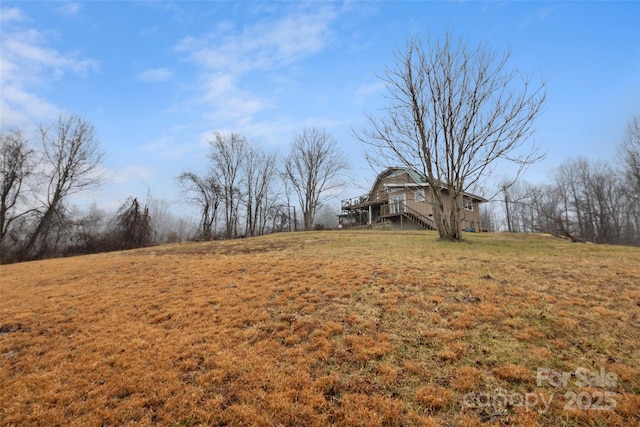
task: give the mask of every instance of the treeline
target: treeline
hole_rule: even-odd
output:
[[[327,197],[345,183],[347,161],[331,134],[320,128],[306,128],[295,134],[285,156],[267,152],[237,133],[214,133],[210,139],[207,159],[199,171],[186,170],[176,178],[176,184],[184,188],[184,201],[197,207],[199,213],[196,226],[171,215],[166,203],[148,198],[142,203],[135,197],[128,198],[116,212],[108,213],[93,205],[86,213],[70,207],[71,197],[83,191],[96,190],[106,181],[100,172],[103,154],[95,138],[95,130],[89,122],[75,115],[61,115],[52,126],[39,126],[36,141],[28,140],[20,130],[0,132],[0,263],[4,263],[134,248],[193,239],[204,240],[262,235],[274,232],[317,228],[317,216]],[[618,161],[614,164],[580,158],[568,160],[561,165],[548,183],[537,185],[520,182],[501,186],[501,200],[494,201],[494,209],[484,209],[482,221],[483,228],[523,232],[547,232],[581,241],[616,244],[640,245],[640,118],[636,116],[629,122],[624,139],[618,147]],[[500,206],[503,214],[496,213],[496,205]]]
[[[145,247],[161,243],[169,243],[182,241],[188,234],[184,233],[187,229],[186,223],[181,223],[177,221],[169,227],[167,222],[159,222],[160,215],[154,218],[149,203],[141,204],[136,197],[129,197],[112,216],[92,205],[87,213],[73,212],[69,215],[69,220],[63,230],[67,237],[54,248],[58,251],[49,254],[49,256],[67,256],[96,253]],[[159,213],[160,203],[152,201],[155,211]]]
[[[243,135],[215,133],[210,141],[209,164],[206,172],[198,174],[188,170],[178,177],[178,181],[189,195],[189,201],[199,207],[200,217],[197,233],[199,239],[208,240],[215,237],[235,238],[241,236],[255,236],[275,232],[301,229],[310,230],[317,226],[315,222],[319,209],[324,205],[324,195],[344,184],[345,172],[348,166],[345,156],[338,148],[336,140],[324,129],[312,127],[304,129],[295,135],[287,156],[280,161],[275,153],[268,153],[251,144]],[[302,220],[298,224],[298,214]]]
[[[575,240],[602,243],[632,245],[640,245],[640,118],[636,115],[628,124],[624,139],[618,147],[618,161],[614,164],[603,161],[590,161],[584,158],[566,160],[557,170],[549,182],[541,185],[522,183],[502,187],[502,206],[505,220],[504,229],[515,232],[548,232]]]
[[[61,115],[56,123],[48,127],[40,126],[37,134],[38,144],[35,148],[19,129],[0,134],[0,174],[0,259],[3,263],[36,259],[60,255],[62,247],[67,247],[69,231],[74,225],[68,206],[69,198],[76,193],[97,187],[102,180],[99,170],[103,155],[95,138],[95,130],[89,122],[75,115]]]
[[[205,240],[263,235],[268,233],[318,227],[315,220],[328,192],[342,185],[347,163],[334,138],[324,129],[307,127],[294,136],[287,155],[283,158],[263,150],[239,134],[214,133],[209,143],[210,149],[204,172],[185,171],[175,179],[185,191],[185,201],[198,207],[199,215],[198,226],[192,227],[184,220],[173,217],[162,202],[149,199],[143,204],[134,196],[125,201],[115,213],[110,214],[93,205],[86,213],[70,207],[71,196],[80,192],[98,189],[106,180],[100,173],[103,154],[95,138],[95,130],[91,124],[78,115],[60,115],[55,125],[39,127],[36,141],[29,141],[19,129],[0,133],[0,263],[4,263],[135,248],[190,239]]]

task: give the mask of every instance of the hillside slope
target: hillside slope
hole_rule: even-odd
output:
[[[541,235],[474,234],[461,244],[437,242],[433,232],[333,232],[280,234],[244,240],[170,245],[139,250],[0,266],[0,425],[262,425],[266,426],[339,425],[638,425],[640,419],[640,249],[576,244]]]

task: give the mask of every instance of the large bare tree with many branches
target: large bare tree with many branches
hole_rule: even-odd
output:
[[[35,210],[37,218],[35,227],[23,246],[19,258],[23,260],[43,257],[50,248],[47,241],[53,224],[65,220],[65,202],[70,195],[95,188],[101,184],[104,180],[99,168],[102,162],[103,154],[95,135],[95,130],[92,124],[80,116],[69,114],[61,114],[55,124],[49,127],[41,126],[38,131],[42,145],[41,173],[42,181],[39,201],[42,205]]]
[[[368,114],[368,127],[356,134],[367,146],[367,157],[372,165],[382,167],[400,164],[422,170],[429,185],[429,199],[433,205],[434,218],[441,240],[461,240],[461,225],[464,213],[463,194],[479,182],[501,160],[508,160],[523,167],[542,158],[536,145],[527,143],[533,132],[533,123],[540,114],[545,101],[545,82],[535,85],[517,71],[508,71],[507,66],[510,53],[495,53],[483,44],[473,48],[449,33],[439,40],[423,40],[417,36],[409,38],[406,47],[396,52],[396,63],[380,77],[386,85],[386,106],[379,115]],[[444,203],[443,193],[448,193],[453,201],[450,205]]]
[[[211,240],[215,237],[218,213],[218,209],[222,200],[222,189],[214,174],[210,172],[203,176],[201,176],[193,172],[182,172],[177,179],[182,188],[190,194],[189,201],[199,206],[200,210],[200,218],[198,226],[198,233],[200,239],[207,240]]]
[[[322,206],[324,196],[332,190],[344,185],[341,179],[348,166],[347,159],[337,146],[337,142],[333,136],[324,129],[316,127],[303,128],[305,129],[295,135],[288,155],[285,160],[283,169],[283,177],[291,186],[297,197],[303,212],[304,227],[306,231],[312,229],[317,210]]]

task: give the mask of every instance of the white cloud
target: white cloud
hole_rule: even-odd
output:
[[[349,127],[351,120],[333,120],[320,117],[310,117],[302,121],[289,117],[282,117],[248,123],[241,127],[241,132],[250,140],[261,144],[265,144],[272,147],[281,147],[289,144],[294,134],[302,128],[315,126],[322,127],[329,129],[340,127]],[[227,133],[238,132],[238,129],[229,128],[225,129],[214,128],[202,133],[201,140],[206,142],[201,147],[208,148],[207,140],[210,139],[213,132],[218,132]]]
[[[141,150],[154,153],[165,149],[169,144],[171,140],[169,137],[162,137],[160,138],[142,145],[140,147]]]
[[[67,73],[82,74],[88,73],[98,67],[98,61],[80,58],[75,54],[61,52],[47,45],[47,40],[41,32],[35,29],[20,28],[14,25],[4,25],[0,37],[0,47],[2,54],[0,61],[0,74],[2,78],[0,82],[0,90],[2,94],[2,102],[0,106],[1,128],[16,126],[21,128],[30,123],[49,119],[57,113],[58,108],[37,94],[37,89],[42,86],[50,84],[64,77]],[[9,9],[8,18],[4,15],[5,9],[3,9],[3,23],[7,21],[14,23],[24,19],[20,10]]]
[[[197,149],[197,144],[176,144],[174,138],[172,137],[165,136],[140,146],[140,149],[145,152],[151,153],[163,158],[174,159],[179,159],[186,153],[193,151]]]
[[[227,23],[218,26],[217,30],[198,38],[186,37],[177,44],[176,50],[186,53],[192,61],[206,69],[227,70],[236,73],[244,73],[256,70],[266,70],[290,64],[320,51],[333,39],[330,25],[337,15],[330,8],[324,8],[313,13],[298,11],[279,20],[260,23],[239,30]]]
[[[217,72],[212,74],[203,75],[203,80],[202,87],[205,99],[209,101],[214,101],[220,97],[229,93],[237,89],[234,76],[230,73]]]
[[[182,53],[200,69],[200,96],[198,101],[206,105],[209,110],[206,117],[222,120],[233,120],[235,125],[246,126],[253,122],[256,115],[275,103],[265,98],[264,95],[248,89],[247,78],[253,73],[262,73],[292,65],[323,50],[332,41],[333,35],[330,27],[337,14],[330,6],[322,5],[314,10],[298,8],[284,16],[240,28],[228,22],[221,23],[210,33],[197,37],[191,36],[183,38],[174,49]],[[277,88],[269,87],[273,92]]]
[[[167,68],[157,68],[153,69],[149,69],[137,75],[137,79],[143,82],[147,83],[160,82],[169,80],[173,75],[173,71]]]
[[[3,59],[18,65],[20,72],[15,74],[23,74],[26,70],[29,76],[35,77],[39,80],[47,73],[53,73],[53,78],[59,78],[63,76],[66,71],[78,73],[85,73],[93,69],[97,68],[97,62],[92,60],[82,59],[77,58],[76,55],[62,53],[54,49],[45,46],[46,41],[44,36],[39,31],[32,29],[24,31],[18,31],[11,33],[2,35]]]
[[[37,122],[52,118],[60,112],[58,107],[44,99],[28,91],[17,85],[6,85],[1,83],[2,98],[0,100],[0,128],[28,128]]]
[[[0,8],[0,22],[5,24],[10,22],[21,21],[25,19],[20,9],[16,7],[12,8]]]
[[[359,105],[365,103],[370,96],[377,95],[385,88],[385,84],[382,80],[377,82],[368,83],[360,85],[356,88],[354,96],[354,102]]]
[[[114,169],[109,171],[109,175],[111,176],[111,181],[116,184],[145,183],[151,180],[154,176],[154,172],[152,168],[135,165],[128,165],[120,169]]]
[[[73,16],[77,15],[80,11],[81,7],[78,2],[66,1],[56,8],[56,13],[57,11],[60,15],[67,16]]]

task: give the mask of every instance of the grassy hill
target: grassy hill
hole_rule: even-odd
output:
[[[640,414],[640,249],[573,243],[544,235],[470,234],[466,243],[439,243],[432,232],[337,231],[280,234],[245,240],[178,244],[132,251],[0,266],[0,425],[237,425],[294,426],[331,425],[639,425]]]

